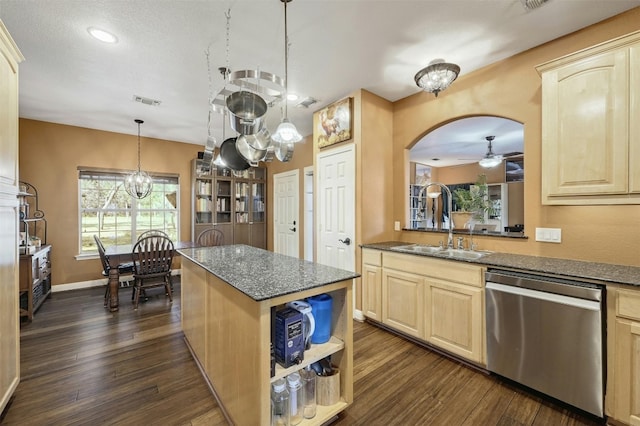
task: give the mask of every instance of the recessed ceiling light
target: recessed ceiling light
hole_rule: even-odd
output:
[[[100,41],[107,43],[117,43],[118,40],[116,36],[104,30],[93,27],[89,27],[87,30],[90,35]]]
[[[290,101],[296,101],[298,99],[298,95],[292,93],[288,93],[290,94],[287,94],[287,99]]]

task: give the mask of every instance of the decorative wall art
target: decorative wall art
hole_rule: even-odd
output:
[[[326,147],[341,142],[351,139],[352,135],[352,98],[350,97],[334,103],[317,112],[316,128],[314,130],[314,142],[320,148]]]

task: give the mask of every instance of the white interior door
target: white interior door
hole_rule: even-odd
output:
[[[318,197],[317,213],[318,225],[317,262],[347,270],[355,271],[355,146],[351,144],[345,146],[321,152],[318,156],[318,175],[317,179]]]
[[[314,261],[314,213],[314,182],[313,167],[309,166],[304,168],[304,232],[303,237],[304,259],[310,261]]]
[[[299,210],[299,171],[295,170],[274,175],[274,196],[275,200],[274,207],[274,252],[298,258],[300,257],[299,246],[299,234],[300,230],[298,214]]]

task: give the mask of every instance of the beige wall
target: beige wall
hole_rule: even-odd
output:
[[[409,184],[406,149],[411,147],[422,136],[443,123],[459,118],[476,115],[494,115],[516,120],[524,124],[525,179],[525,232],[529,237],[528,241],[491,237],[477,237],[481,249],[629,265],[640,265],[637,253],[637,242],[640,238],[640,205],[612,206],[542,206],[541,201],[541,80],[535,69],[536,65],[593,45],[640,29],[640,7],[631,11],[471,73],[464,74],[436,99],[432,94],[422,92],[394,103],[394,142],[393,152],[394,220],[405,220],[407,202],[405,189]],[[562,228],[562,244],[534,242],[535,227]],[[430,233],[406,232],[395,232],[394,239],[414,242],[437,243],[439,236]]]
[[[100,279],[102,269],[99,259],[85,260],[75,260],[78,250],[78,166],[124,169],[137,169],[137,136],[127,135],[24,119],[20,119],[20,140],[19,149],[20,179],[29,182],[37,188],[39,195],[39,206],[45,213],[48,225],[47,242],[52,245],[52,285]],[[181,240],[190,240],[191,194],[191,182],[190,163],[202,146],[141,137],[141,166],[145,171],[175,173],[180,175],[180,205],[181,213],[180,228]]]

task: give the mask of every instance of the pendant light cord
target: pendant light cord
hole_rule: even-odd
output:
[[[285,49],[284,53],[285,57],[285,93],[284,102],[285,118],[289,119],[288,118],[288,59],[289,41],[288,37],[287,14],[287,3],[291,0],[281,0],[284,4],[284,18],[285,40]]]
[[[141,162],[140,158],[141,158],[140,138],[140,125],[145,122],[144,121],[139,119],[135,119],[135,121],[138,125],[138,131],[137,144],[138,152],[137,150],[138,160],[138,173],[140,173],[141,169]]]

